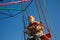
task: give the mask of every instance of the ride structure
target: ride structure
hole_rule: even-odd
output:
[[[49,32],[39,38],[41,38],[41,40],[49,40],[50,37],[50,40],[52,40],[51,37],[52,37],[51,34],[47,21],[44,11],[42,7],[41,1],[40,0],[20,0],[18,1],[10,2],[4,3],[0,3],[0,14],[2,14],[6,16],[9,16],[7,17],[1,17],[0,20],[3,19],[4,19],[8,18],[13,17],[21,13],[22,13],[22,17],[24,28],[24,40],[26,40],[26,36],[25,31],[26,26],[25,22],[26,22],[25,18],[24,11],[26,11],[26,15],[28,18],[29,14],[28,16],[28,10],[27,10],[30,5],[33,1],[35,2],[36,9],[38,16],[40,24],[41,23],[43,23],[41,17],[40,13],[41,15],[42,14],[45,22],[46,26],[44,26],[44,29],[48,31]],[[11,7],[13,8],[9,7],[9,5],[13,5],[12,4],[16,5],[14,4],[19,4],[21,5],[17,8]],[[13,12],[18,11],[17,13],[13,14],[4,13],[7,12],[5,10],[11,11],[15,11]],[[44,1],[44,5],[46,13],[48,13],[48,11],[46,7],[46,2],[43,0]],[[40,12],[41,10],[43,12],[41,13]],[[8,6],[9,8],[6,7]],[[3,12],[4,11],[6,12]]]

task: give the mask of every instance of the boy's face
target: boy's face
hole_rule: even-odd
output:
[[[30,16],[28,19],[30,23],[31,22],[35,20],[34,17]]]

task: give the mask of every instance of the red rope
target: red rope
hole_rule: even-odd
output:
[[[30,0],[23,0],[21,1],[9,2],[2,4],[0,4],[0,6],[3,6],[11,4],[16,4],[22,2],[26,2]]]

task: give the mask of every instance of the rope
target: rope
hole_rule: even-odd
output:
[[[43,16],[47,27],[44,26],[45,30],[46,28],[47,30],[51,35],[50,30],[48,26],[48,22],[47,24],[46,18],[44,14],[44,11],[43,11],[41,2],[38,0],[37,0],[40,5],[40,9],[42,10],[42,14]]]
[[[24,19],[23,22],[24,20],[24,40],[26,40],[25,30],[26,26],[25,27],[26,23]],[[28,17],[28,10],[26,9],[26,14]],[[23,16],[23,20],[24,18],[24,13],[22,14]],[[25,7],[26,7],[26,3],[25,2]]]
[[[27,18],[24,19],[26,19],[25,23],[26,21],[26,26],[27,24],[27,19],[29,15],[28,14],[28,9],[26,9],[26,14]],[[25,2],[25,6],[26,8],[26,4]],[[25,27],[25,29],[26,29],[26,28]]]
[[[40,5],[40,7],[42,11],[43,16],[45,20],[45,22],[47,26],[47,28],[46,29],[48,30],[49,34],[50,32],[47,21],[46,20],[46,16],[45,18],[44,11],[42,9],[42,5],[39,0],[37,0]],[[37,4],[37,6],[38,6],[38,5]],[[38,9],[38,8],[37,7],[37,9]],[[38,11],[38,13],[39,13],[39,12]],[[41,19],[40,18],[40,20],[41,20]]]
[[[26,40],[25,37],[25,24],[24,15],[24,11],[22,11],[22,17],[24,28],[24,40]],[[22,2],[21,4],[21,8],[23,9]]]
[[[28,18],[28,9],[26,9],[26,14]],[[25,6],[26,8],[26,4],[25,2]]]
[[[51,36],[50,30],[48,26],[48,24],[46,18],[44,14],[44,10],[42,9],[42,5],[40,1],[41,0],[37,0],[40,5],[40,9],[42,10],[42,14],[43,16],[47,27],[43,27],[46,29],[47,29],[47,30],[50,34]],[[48,38],[47,37],[47,39],[48,39]]]
[[[22,14],[24,26],[24,40],[26,40],[25,31],[25,23],[24,16],[24,12],[22,10]],[[26,14],[28,17],[28,10],[26,9]],[[25,2],[25,7],[26,7],[26,3]],[[28,5],[29,6],[31,3]],[[32,2],[32,1],[31,0],[31,2]]]
[[[41,4],[40,0],[38,0],[38,2],[40,5],[41,10],[42,10],[42,14],[44,18],[47,28],[48,26],[48,24],[46,18],[44,14],[44,10],[42,8],[42,4]]]
[[[10,10],[13,11],[11,10],[17,11],[21,11],[21,9],[19,8],[0,8],[0,10]]]
[[[27,20],[23,20],[24,22],[24,40],[28,40],[26,38],[26,34],[25,30],[26,28]],[[25,10],[26,14],[25,16],[29,17],[28,16],[28,10],[27,9]],[[23,19],[26,19],[26,17],[24,17],[24,13],[22,14],[23,16],[22,15]],[[25,6],[26,8],[26,4],[25,2]]]
[[[48,15],[48,10],[46,6],[46,0],[43,0],[44,4],[44,7],[47,15],[45,16],[49,18],[47,19],[51,19],[50,18]],[[54,29],[52,26],[52,22],[53,21],[49,20],[50,21],[49,23],[50,23],[54,36],[55,40],[56,40],[55,30],[54,32],[53,28]]]
[[[36,7],[38,14],[38,16],[41,23],[40,11],[38,7],[38,4],[36,0],[35,1]]]
[[[24,13],[22,13],[22,17],[24,26],[24,40],[26,40],[25,37],[25,22],[24,17]]]
[[[29,16],[28,13],[28,9],[26,9],[26,13],[27,17]]]
[[[7,16],[12,17],[12,15],[7,14],[3,12],[0,12],[0,14],[2,14]]]

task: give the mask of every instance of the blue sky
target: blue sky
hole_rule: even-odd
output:
[[[18,15],[15,16],[15,17],[12,17],[7,19],[4,19],[4,20],[0,20],[0,40],[25,40],[23,39],[23,30],[25,29],[23,28],[22,15],[21,13]],[[60,33],[59,29],[60,30],[60,0],[46,0],[46,4],[47,4],[48,11],[50,19],[52,21],[52,25],[50,29],[52,34],[52,40],[59,40],[60,34],[59,33]],[[29,15],[33,15],[36,18],[36,20],[39,20],[37,19],[37,12],[35,7],[35,3],[33,1],[32,4],[28,7],[28,13],[29,13]],[[10,12],[10,11],[5,11],[6,10],[2,11],[1,9],[0,12],[2,11],[2,12],[4,12],[4,13],[9,13],[10,14],[10,13],[13,13],[13,14],[19,11],[14,11],[13,12],[12,11]],[[11,6],[8,5],[7,8],[14,7],[15,6],[16,9],[18,7],[19,8],[19,3],[18,6],[16,6],[14,4]],[[8,2],[8,1],[16,1],[16,0],[4,0],[4,2]],[[55,32],[56,39],[55,39],[55,37],[54,37],[54,32]],[[2,14],[1,17],[5,17]],[[41,3],[43,2],[41,1]],[[55,31],[53,32],[53,30]],[[42,6],[43,6],[43,3]],[[25,14],[26,15],[26,13]],[[36,13],[34,14],[34,13]],[[50,22],[50,21],[48,20]],[[53,27],[53,29],[52,28]],[[2,3],[2,2],[1,2]],[[17,5],[17,4],[16,5]],[[14,5],[14,6],[13,5]],[[0,6],[1,7],[1,6]],[[44,8],[44,7],[43,8]],[[27,17],[27,16],[26,16]],[[50,26],[50,25],[49,25]]]

